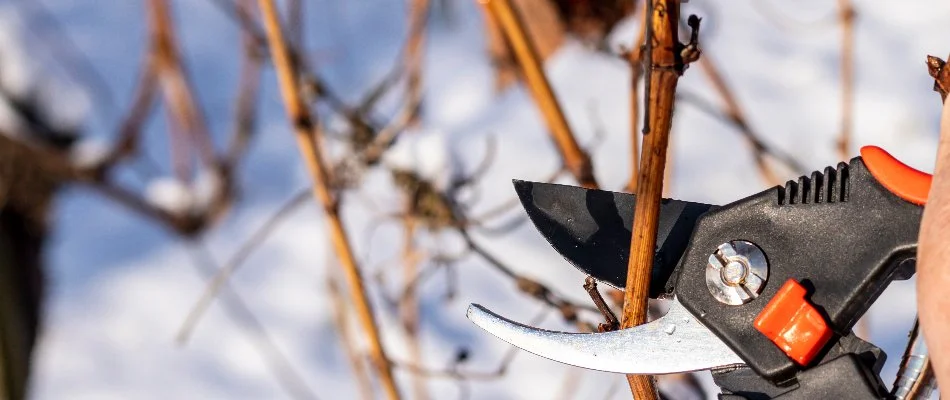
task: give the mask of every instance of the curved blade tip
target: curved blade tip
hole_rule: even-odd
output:
[[[485,322],[493,317],[499,318],[503,318],[495,314],[479,304],[471,303],[467,309],[466,313],[466,317],[475,324],[483,329],[487,330],[485,327]]]
[[[513,345],[527,351],[552,360],[580,367],[610,372],[641,374],[666,374],[700,370],[742,363],[740,358],[677,303],[673,304],[667,315],[649,323],[631,328],[603,333],[574,333],[550,331],[532,327],[506,319],[478,304],[472,303],[467,310],[467,317],[480,328]]]

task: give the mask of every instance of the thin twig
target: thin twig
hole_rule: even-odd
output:
[[[731,114],[729,108],[723,109],[695,94],[687,91],[680,91],[677,95],[677,101],[691,105],[710,116],[733,126],[752,148],[755,161],[763,180],[771,184],[777,184],[781,182],[781,178],[776,174],[768,163],[770,159],[795,172],[805,171],[803,165],[793,156],[781,150],[766,143],[762,137],[747,124],[741,111],[737,114]],[[704,55],[700,63],[708,57]]]
[[[428,378],[433,378],[455,380],[476,380],[487,381],[501,379],[507,372],[507,368],[513,358],[518,352],[519,348],[513,346],[503,357],[498,368],[492,371],[460,371],[455,368],[445,369],[436,369],[428,368],[410,363],[402,362],[393,360],[392,364],[401,370],[405,370],[411,374]]]
[[[256,128],[256,115],[261,78],[261,69],[264,57],[252,34],[246,30],[242,30],[242,45],[243,55],[240,69],[238,94],[235,101],[234,121],[233,132],[224,160],[224,165],[234,171],[239,161],[244,155]],[[246,13],[254,13],[253,0],[240,0],[239,6]]]
[[[112,165],[133,154],[137,151],[142,127],[150,114],[154,104],[154,98],[157,91],[157,77],[152,56],[146,56],[142,66],[135,93],[131,102],[132,106],[120,125],[115,143],[105,163],[107,165]]]
[[[558,310],[566,322],[574,324],[582,331],[593,332],[596,328],[578,319],[578,310],[586,310],[600,313],[597,308],[586,305],[575,304],[565,299],[540,282],[516,273],[511,267],[505,264],[497,257],[479,244],[464,230],[458,230],[470,250],[479,256],[491,266],[514,281],[518,290]]]
[[[679,51],[684,47],[678,40],[679,0],[650,0],[648,18],[649,24],[646,36],[646,64],[648,72],[646,99],[646,119],[644,123],[644,138],[637,189],[638,199],[635,207],[621,327],[625,329],[647,322],[647,302],[657,234],[659,207],[662,193],[667,150],[671,125],[676,86],[685,66]],[[628,383],[635,399],[657,399],[657,393],[653,377],[646,375],[627,375]],[[690,22],[698,28],[698,20]]]
[[[619,329],[620,323],[616,316],[604,299],[598,290],[596,282],[592,276],[588,276],[583,286],[600,312],[604,316],[605,322],[598,325],[598,331],[601,332],[611,331]]]
[[[854,29],[855,11],[850,0],[838,0],[840,22],[842,31],[841,64],[841,88],[842,92],[840,136],[837,142],[837,148],[840,158],[846,161],[850,156],[850,152],[852,137],[854,106]]]
[[[516,196],[510,199],[493,207],[486,211],[480,213],[479,215],[468,218],[468,220],[473,222],[477,226],[484,228],[483,222],[498,216],[503,215],[506,211],[519,205],[520,201]],[[540,182],[552,183],[566,172],[562,167],[550,175],[550,176]]]
[[[278,226],[309,198],[310,194],[309,188],[300,191],[284,204],[257,229],[245,242],[241,244],[235,252],[208,282],[200,298],[192,308],[176,335],[176,340],[180,343],[186,343],[212,301],[236,271],[247,259],[275,230]]]
[[[499,362],[497,367],[493,370],[484,372],[470,371],[459,371],[458,364],[465,361],[465,357],[459,357],[451,368],[443,370],[426,368],[422,366],[392,360],[394,366],[416,375],[434,378],[460,380],[493,380],[501,378],[507,373],[507,369],[513,361],[516,355],[520,353],[521,349],[516,346],[510,346]],[[533,318],[528,324],[533,326],[541,324],[550,310],[545,307],[538,315]]]
[[[560,389],[557,392],[557,398],[563,400],[569,400],[575,397],[581,385],[580,385],[586,369],[574,368],[568,367],[565,372],[565,377],[562,381]]]
[[[487,14],[496,21],[511,45],[524,74],[527,85],[545,120],[566,167],[583,187],[598,188],[589,155],[579,146],[572,131],[542,68],[539,54],[534,44],[528,35],[523,20],[511,4],[510,0],[479,0],[487,10]]]
[[[417,290],[405,290],[399,300],[399,310],[408,348],[410,362],[419,366],[423,363],[419,331],[420,315],[420,304]],[[414,239],[416,227],[416,220],[407,214],[404,220],[404,242],[402,258],[403,268],[403,281],[407,283],[414,281],[418,275],[421,252],[416,248]],[[414,376],[412,382],[413,398],[419,400],[429,399],[425,381],[418,376]]]
[[[631,94],[630,98],[631,132],[630,136],[631,144],[631,172],[628,181],[624,190],[631,193],[636,193],[637,183],[639,176],[640,131],[639,127],[640,123],[640,100],[639,87],[643,72],[643,64],[641,58],[642,45],[645,39],[647,25],[646,18],[648,1],[644,1],[644,8],[640,14],[640,29],[633,47],[628,51],[626,56],[631,72]]]
[[[229,18],[237,24],[244,32],[252,37],[256,45],[263,47],[267,47],[267,42],[262,28],[254,21],[254,17],[250,14],[250,9],[242,7],[235,3],[236,0],[208,0]]]
[[[426,21],[429,14],[430,0],[412,0],[410,8],[409,27],[409,36],[407,40],[405,52],[405,67],[407,74],[407,90],[405,103],[410,117],[407,125],[411,126],[417,123],[420,115],[419,110],[422,97],[422,69],[424,58],[424,46],[426,31]]]
[[[301,97],[296,65],[292,62],[284,36],[276,7],[273,0],[258,0],[264,20],[272,60],[277,70],[281,93],[289,119],[292,123],[299,146],[313,180],[313,195],[323,207],[326,214],[328,227],[333,245],[346,279],[353,304],[370,347],[370,354],[381,383],[388,398],[393,399],[401,398],[383,347],[378,328],[364,285],[357,262],[338,211],[338,204],[328,185],[330,181],[318,140],[322,137],[322,132],[311,116]]]
[[[316,395],[306,383],[306,381],[292,365],[273,340],[268,334],[264,326],[251,310],[243,299],[234,288],[226,284],[223,292],[225,296],[222,303],[228,316],[251,336],[255,345],[265,359],[278,382],[287,392],[290,396],[296,399],[317,399]],[[217,267],[215,261],[204,244],[198,239],[190,243],[189,253],[193,260],[192,264],[201,275],[204,280],[215,274]]]
[[[305,57],[297,52],[295,48],[291,47],[287,49],[292,60],[296,62],[304,96],[307,101],[323,100],[331,109],[347,118],[353,125],[362,127],[377,133],[371,146],[366,148],[362,158],[372,164],[381,157],[382,152],[393,144],[398,133],[404,129],[406,124],[405,118],[398,118],[384,129],[381,124],[370,114],[370,110],[350,106],[344,101],[342,96],[336,93],[327,82],[314,71],[309,70]],[[261,27],[256,22],[253,15],[246,7],[242,7],[233,0],[209,0],[214,5],[241,29],[251,40],[258,51],[266,51],[267,41]],[[398,68],[378,85],[371,92],[390,86],[388,82],[398,75]]]
[[[152,51],[154,55],[159,79],[163,89],[166,107],[187,136],[206,166],[216,165],[216,158],[207,127],[193,88],[187,77],[181,57],[170,16],[167,0],[149,0],[149,18],[152,35]],[[183,164],[189,159],[185,154],[177,155]],[[183,147],[184,151],[192,146]],[[188,177],[187,172],[182,177]]]
[[[767,149],[764,145],[760,135],[753,130],[749,123],[732,90],[726,83],[718,68],[707,52],[705,56],[700,58],[698,62],[700,67],[724,104],[723,115],[737,127],[749,144],[753,152],[753,156],[761,176],[767,183],[773,185],[781,183],[782,179],[774,171],[766,158]],[[772,151],[772,155],[778,160],[783,162],[787,167],[795,171],[803,171],[804,169],[798,162],[788,156]]]
[[[357,388],[363,400],[369,400],[374,398],[372,387],[372,383],[368,374],[365,363],[354,342],[354,338],[347,316],[348,307],[343,295],[335,280],[332,276],[334,274],[328,274],[326,282],[332,308],[334,324],[337,329],[338,336],[341,341],[354,376],[355,376]]]
[[[424,48],[427,23],[430,7],[430,0],[412,0],[409,18],[409,30],[403,51],[403,62],[401,66],[406,75],[406,96],[401,109],[395,118],[377,132],[371,144],[366,147],[362,156],[366,163],[371,165],[376,163],[381,157],[383,152],[392,146],[398,135],[408,127],[416,125],[420,116],[420,109],[423,95],[422,90],[422,71],[424,59]]]
[[[768,146],[757,132],[750,125],[732,90],[725,80],[714,60],[710,57],[708,49],[704,49],[704,54],[697,62],[723,103],[723,109],[719,110],[700,98],[687,93],[677,94],[682,98],[693,103],[704,111],[718,118],[726,120],[735,126],[743,136],[751,148],[755,164],[762,178],[766,183],[774,185],[781,183],[782,179],[775,173],[766,156],[770,156],[776,161],[780,162],[787,168],[795,172],[804,171],[804,167],[793,157],[777,149]]]

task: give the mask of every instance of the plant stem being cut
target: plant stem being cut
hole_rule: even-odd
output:
[[[698,18],[690,16],[689,24],[693,31],[690,43],[684,47],[678,39],[679,0],[651,0],[646,18],[648,23],[644,55],[648,74],[646,86],[646,113],[637,187],[637,200],[635,208],[621,328],[628,328],[647,322],[647,302],[657,234],[659,209],[663,188],[664,173],[677,83],[687,63],[697,58],[696,35],[699,25]],[[653,376],[627,375],[628,380],[634,399],[657,399],[657,393]]]

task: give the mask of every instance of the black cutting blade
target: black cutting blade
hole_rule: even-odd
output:
[[[537,229],[552,246],[576,268],[600,281],[622,289],[625,285],[633,216],[636,199],[635,195],[556,184],[513,180],[514,186],[524,208]],[[663,295],[677,265],[687,245],[698,218],[716,207],[711,205],[663,198],[659,215],[657,245],[651,279],[650,297],[654,298]]]

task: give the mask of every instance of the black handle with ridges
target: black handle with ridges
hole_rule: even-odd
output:
[[[893,279],[905,279],[913,274],[919,226],[923,208],[897,197],[875,180],[859,156],[847,165],[843,164],[781,187],[772,188],[705,214],[698,222],[680,264],[675,292],[681,302],[753,368],[758,374],[775,383],[788,383],[802,369],[766,337],[753,328],[753,321],[786,280],[795,278],[808,289],[808,299],[820,312],[836,334],[824,351],[834,345],[841,336],[846,335]],[[743,305],[728,305],[721,303],[710,294],[705,281],[705,271],[708,258],[718,246],[733,239],[753,242],[765,253],[769,266],[769,279],[757,298]]]

